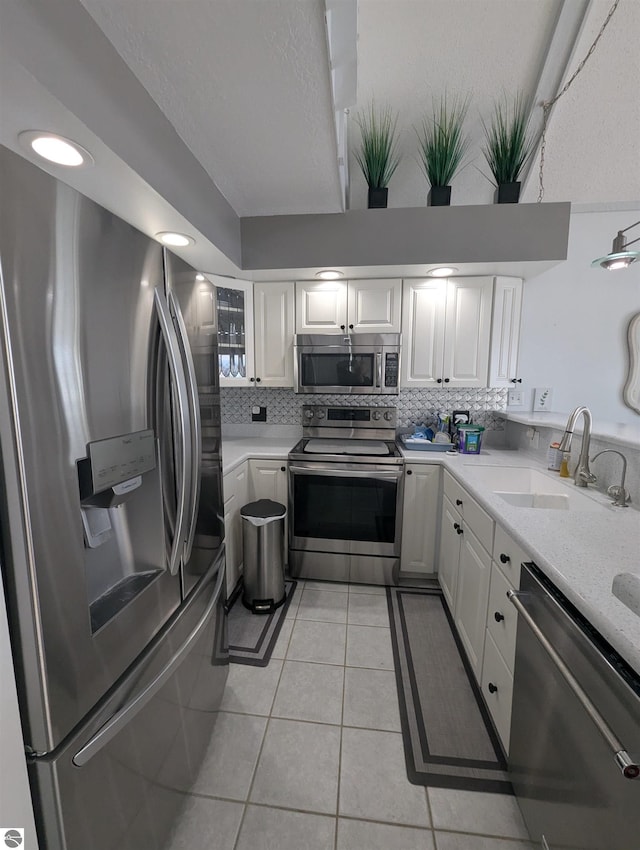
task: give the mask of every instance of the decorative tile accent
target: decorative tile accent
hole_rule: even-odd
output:
[[[411,430],[415,425],[424,424],[428,426],[436,425],[438,411],[451,413],[454,409],[469,410],[474,423],[482,425],[488,430],[504,431],[504,420],[494,412],[506,409],[508,389],[401,389],[399,396],[383,395],[350,397],[343,395],[303,395],[294,393],[292,389],[236,388],[221,388],[221,408],[223,425],[241,424],[251,422],[251,409],[253,405],[267,406],[267,423],[274,424],[301,425],[302,406],[309,403],[333,405],[367,406],[372,404],[395,406],[398,412],[398,430]]]

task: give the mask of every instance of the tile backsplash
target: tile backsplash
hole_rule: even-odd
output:
[[[251,409],[253,405],[267,406],[267,424],[301,425],[301,409],[304,404],[322,404],[358,406],[376,405],[383,406],[396,406],[398,413],[398,429],[406,430],[417,424],[435,425],[438,411],[450,413],[454,409],[469,410],[474,423],[482,425],[488,430],[503,432],[505,422],[495,411],[506,409],[508,389],[402,389],[398,396],[391,395],[361,396],[296,394],[290,389],[247,388],[221,388],[221,408],[223,425],[245,424],[251,422]]]

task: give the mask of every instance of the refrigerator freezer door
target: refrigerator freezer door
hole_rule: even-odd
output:
[[[194,407],[198,413],[200,434],[196,434],[193,457],[199,461],[194,470],[198,476],[193,489],[191,534],[185,550],[183,570],[184,590],[186,595],[217,556],[224,539],[221,450],[221,429],[218,372],[218,348],[215,286],[201,274],[165,248],[165,264],[169,299],[185,363],[185,372],[191,382]]]
[[[88,444],[144,431],[150,427],[148,408],[150,366],[160,333],[154,307],[154,286],[163,284],[162,248],[135,229],[10,151],[0,147],[0,269],[0,427],[6,511],[3,516],[8,604],[21,693],[25,707],[25,740],[37,752],[51,751],[82,719],[134,661],[181,603],[180,580],[167,572],[161,481],[163,451],[154,440],[155,459],[141,475],[141,484],[98,507],[85,542],[79,472],[89,453]]]
[[[29,765],[47,839],[46,850],[113,850],[162,850],[176,813],[198,773],[214,725],[228,673],[228,655],[224,601],[224,554],[197,586],[189,600],[122,681],[107,703],[55,753]],[[117,718],[128,714],[128,722],[122,725]]]

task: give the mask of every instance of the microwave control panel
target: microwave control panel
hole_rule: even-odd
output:
[[[384,382],[385,387],[398,387],[399,354],[396,352],[387,352],[385,355],[385,359]]]

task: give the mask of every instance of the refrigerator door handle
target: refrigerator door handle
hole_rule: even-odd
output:
[[[168,565],[170,574],[174,576],[178,573],[186,537],[185,529],[190,490],[188,478],[192,470],[192,446],[189,404],[189,397],[182,362],[179,356],[179,347],[168,305],[164,296],[157,286],[154,292],[154,302],[166,350],[171,377],[176,391],[180,432],[180,446],[175,448],[179,450],[180,461],[178,473],[178,501],[174,536]]]
[[[202,456],[201,432],[199,399],[195,368],[191,354],[186,327],[178,302],[171,290],[168,295],[168,304],[175,323],[185,377],[187,381],[188,398],[191,420],[191,456],[192,460],[190,489],[189,515],[187,525],[187,535],[183,556],[185,563],[190,559],[195,533],[200,491],[200,475]]]
[[[215,564],[211,569],[212,574],[218,569],[218,575],[212,597],[198,622],[183,644],[157,676],[139,693],[113,715],[98,731],[73,757],[72,762],[79,767],[83,767],[102,749],[140,712],[171,677],[207,627],[212,613],[219,602],[225,585],[225,558],[223,546]]]

